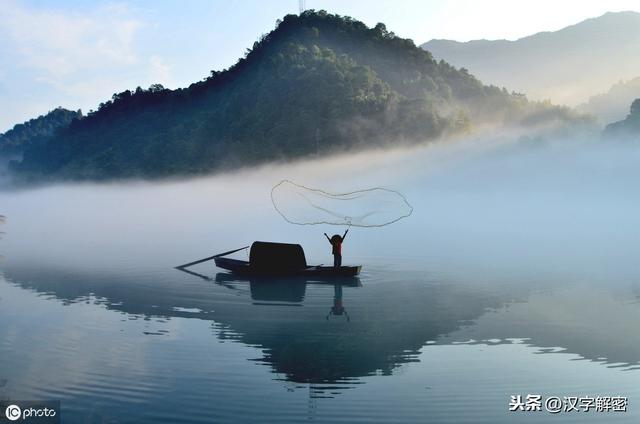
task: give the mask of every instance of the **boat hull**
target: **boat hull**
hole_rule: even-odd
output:
[[[217,257],[214,259],[217,267],[224,269],[246,276],[292,276],[329,278],[336,277],[353,277],[358,276],[361,270],[361,266],[344,266],[338,267],[316,266],[310,266],[299,269],[282,269],[276,270],[270,269],[268,270],[252,267],[250,263],[246,261],[221,257]]]

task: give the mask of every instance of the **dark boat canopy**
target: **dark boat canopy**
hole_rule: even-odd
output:
[[[250,263],[251,267],[257,270],[268,271],[297,270],[306,268],[307,264],[303,248],[298,244],[278,243],[257,241],[252,244],[250,251]]]

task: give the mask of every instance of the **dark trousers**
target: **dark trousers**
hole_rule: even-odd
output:
[[[342,258],[341,254],[334,254],[334,267],[340,267],[342,263]]]

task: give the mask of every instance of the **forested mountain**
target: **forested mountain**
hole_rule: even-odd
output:
[[[610,124],[606,128],[604,134],[609,137],[614,137],[633,138],[640,141],[640,97],[632,102],[629,115],[624,120]]]
[[[456,66],[465,67],[484,82],[504,86],[509,89],[525,93],[532,99],[549,99],[555,103],[576,105],[587,101],[590,96],[607,91],[612,85],[621,80],[628,80],[640,76],[640,12],[617,12],[590,19],[554,32],[543,32],[513,41],[503,40],[478,40],[466,42],[459,42],[448,40],[433,40],[421,45],[439,59],[443,59]]]
[[[221,72],[214,71],[208,78],[183,89],[169,90],[159,85],[116,94],[84,119],[73,122],[45,144],[34,146],[26,151],[22,162],[12,168],[22,178],[98,179],[132,177],[155,177],[204,173],[217,169],[244,166],[277,159],[329,153],[344,149],[377,146],[387,143],[425,141],[445,134],[469,130],[473,125],[489,123],[532,124],[578,119],[572,111],[545,103],[531,103],[522,95],[509,94],[506,90],[484,85],[465,70],[458,70],[443,61],[438,62],[427,52],[415,46],[411,40],[399,38],[380,24],[373,28],[353,19],[323,12],[306,11],[302,15],[287,15],[272,32],[263,36],[233,67]]]
[[[629,105],[635,99],[640,97],[640,77],[635,78],[627,81],[621,81],[612,86],[607,92],[592,96],[587,102],[580,105],[576,108],[578,111],[596,116],[601,122],[606,124],[620,120],[627,115]]]
[[[56,129],[63,127],[67,127],[74,119],[80,119],[82,116],[81,110],[76,112],[59,107],[46,114],[14,126],[13,128],[0,135],[0,155],[10,155],[22,153],[26,148],[45,141],[53,135]]]

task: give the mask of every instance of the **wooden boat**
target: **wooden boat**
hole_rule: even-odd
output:
[[[360,273],[362,266],[350,266],[332,267],[319,265],[315,266],[307,265],[303,248],[297,244],[276,243],[256,241],[251,246],[249,261],[233,259],[224,256],[230,252],[214,256],[216,266],[244,276],[291,276],[328,278],[339,277],[355,277]]]

